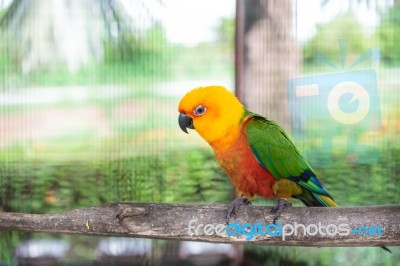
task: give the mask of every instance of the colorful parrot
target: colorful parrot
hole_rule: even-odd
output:
[[[179,103],[179,127],[188,134],[187,128],[194,129],[210,144],[214,151],[218,162],[224,171],[228,174],[240,197],[234,200],[229,206],[226,217],[228,223],[232,214],[235,218],[241,205],[246,204],[256,195],[266,198],[274,197],[278,199],[276,206],[271,211],[274,215],[274,223],[285,208],[292,205],[288,202],[292,197],[299,199],[307,206],[337,207],[337,205],[327,190],[316,177],[314,171],[290,138],[277,123],[247,110],[234,95],[222,86],[208,86],[194,89],[186,94]]]

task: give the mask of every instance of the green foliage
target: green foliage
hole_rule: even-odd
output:
[[[1,5],[0,8],[0,20],[4,18],[3,17],[6,13],[7,9],[3,8],[2,7]]]
[[[128,201],[143,202],[185,202],[206,203],[212,202],[225,203],[230,200],[232,187],[228,178],[221,171],[215,160],[214,156],[209,149],[192,149],[194,150],[176,151],[150,155],[136,155],[132,157],[113,160],[81,161],[70,161],[54,163],[45,161],[13,160],[3,157],[0,161],[0,211],[22,212],[29,213],[52,213],[65,211],[76,208],[85,207],[114,202]],[[11,261],[13,250],[27,234],[23,233],[0,233],[0,261]],[[87,252],[86,242],[90,241],[85,237],[74,240],[81,250]],[[86,254],[81,255],[80,259],[94,260]],[[79,248],[74,248],[74,254],[78,256]],[[90,242],[96,242],[93,238]]]
[[[1,43],[0,44],[0,79],[3,77],[9,76],[12,72],[13,65],[12,62],[11,57],[9,53]],[[0,29],[0,40],[3,39],[4,35],[4,31],[3,33]]]
[[[152,202],[219,203],[227,203],[231,201],[232,186],[228,178],[220,169],[211,150],[207,149],[172,150],[163,153],[140,155],[112,160],[78,161],[69,161],[54,163],[43,161],[16,160],[0,159],[0,211],[36,213],[51,213],[65,211],[71,209],[121,201]],[[394,146],[384,152],[380,163],[371,165],[361,164],[356,165],[347,163],[343,154],[338,154],[332,167],[316,170],[318,176],[340,205],[345,206],[387,204],[399,204],[400,200],[396,186],[400,181],[400,149]],[[381,250],[377,248],[337,249],[330,248],[318,249],[314,248],[272,247],[246,247],[246,254],[255,260],[266,265],[282,262],[291,262],[295,265],[330,265],[341,260],[342,256],[351,262],[355,258],[369,266],[372,261],[376,262]],[[13,234],[0,233],[1,243],[8,243],[5,247],[0,246],[0,258],[7,261],[11,259],[10,254],[25,234]],[[267,205],[266,201],[258,199],[256,204]],[[84,245],[85,239],[77,240],[76,245]],[[315,257],[314,264],[309,260],[310,256]],[[389,263],[390,258],[381,259]]]
[[[234,49],[235,39],[235,21],[237,21],[233,18],[222,18],[220,21],[216,30],[217,36],[217,43],[221,45],[225,50],[226,48],[229,52],[233,53]]]
[[[108,64],[123,63],[123,65],[131,65],[135,67],[133,73],[149,75],[150,74],[162,75],[168,69],[164,67],[170,63],[170,59],[166,51],[172,47],[167,41],[165,35],[165,31],[161,25],[156,24],[143,32],[139,30],[135,32],[127,32],[118,36],[117,40],[112,40],[105,43],[105,63]]]
[[[341,61],[338,42],[341,38],[347,40],[347,54],[346,56],[347,64],[351,63],[356,59],[364,52],[370,48],[371,39],[364,32],[364,30],[357,20],[355,16],[352,12],[347,12],[347,13],[336,17],[331,21],[325,24],[319,25],[318,26],[316,35],[307,42],[303,47],[303,55],[304,65],[320,63],[317,58],[317,52],[321,53],[338,65],[341,65]]]
[[[206,78],[207,80],[214,79],[221,80],[221,78],[229,78],[233,79],[234,73],[234,36],[235,30],[234,26],[235,20],[232,18],[222,18],[217,26],[215,30],[215,41],[200,43],[194,46],[186,46],[175,43],[170,51],[170,55],[173,59],[170,69],[172,77],[178,80],[203,79]]]
[[[146,30],[138,30],[134,33],[128,32],[119,36],[117,40],[109,40],[104,43],[104,62],[93,62],[74,72],[70,72],[66,66],[54,66],[49,69],[38,69],[30,73],[22,74],[19,64],[15,59],[11,58],[10,53],[4,45],[0,46],[0,79],[11,81],[12,79],[13,88],[33,86],[56,86],[110,84],[130,84],[135,80],[141,79],[146,81],[151,78],[152,81],[166,79],[171,73],[168,66],[172,61],[171,51],[175,48],[165,39],[165,31],[161,26],[157,24]]]
[[[206,77],[212,79],[231,78],[234,74],[233,53],[234,19],[223,19],[217,29],[216,42],[202,43],[192,47],[169,43],[166,38],[164,28],[160,25],[156,24],[146,30],[139,30],[122,34],[115,40],[106,41],[104,45],[104,62],[97,63],[93,62],[74,72],[70,72],[65,66],[52,67],[51,69],[39,69],[30,73],[22,74],[17,62],[10,57],[8,51],[0,47],[0,78],[12,84],[13,88],[64,86],[81,85],[86,86],[93,85],[116,84],[129,85],[141,83],[141,86],[135,86],[135,90],[145,91],[148,83],[169,80],[184,80],[197,79]]]
[[[167,201],[205,203],[224,203],[230,201],[232,188],[230,181],[217,164],[214,154],[209,150],[195,150],[187,150],[183,152],[184,156],[181,160],[176,160],[181,152],[174,154],[169,162],[170,168],[170,173],[168,176],[174,177],[169,179],[167,191]]]
[[[376,33],[378,37],[381,51],[382,59],[385,63],[391,66],[400,66],[400,50],[399,46],[400,40],[400,5],[397,4],[392,8],[386,11],[381,17],[381,23],[378,28]]]
[[[173,53],[174,55],[174,64],[171,65],[171,71],[174,78],[178,80],[203,79],[211,80],[212,79],[230,78],[234,76],[233,53],[223,45],[211,43],[202,43],[193,47],[177,46]]]
[[[397,146],[381,153],[381,162],[373,164],[354,164],[347,162],[345,155],[341,154],[337,155],[332,166],[324,169],[316,169],[318,177],[331,193],[340,206],[356,206],[373,205],[396,204],[400,204],[400,197],[396,191],[396,184],[400,183],[400,178],[398,174],[400,161],[400,150]]]
[[[221,171],[214,158],[213,154],[208,150],[195,150],[182,152],[172,151],[164,154],[139,156],[109,161],[70,161],[54,163],[43,161],[10,161],[3,159],[0,169],[0,211],[7,211],[33,213],[47,213],[64,211],[75,208],[91,206],[114,201],[161,202],[225,202],[229,200],[231,188],[230,182]],[[216,186],[219,190],[215,191]]]

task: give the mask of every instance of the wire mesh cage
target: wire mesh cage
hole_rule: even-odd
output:
[[[190,89],[201,86],[219,84],[234,92],[248,109],[278,122],[294,139],[340,206],[398,204],[400,200],[397,186],[400,166],[398,94],[400,51],[397,47],[400,26],[398,1],[312,1],[305,3],[299,1],[233,0],[223,2],[166,0],[136,1],[115,0],[83,1],[0,0],[0,212],[57,213],[79,208],[114,202],[227,203],[232,199],[232,184],[216,162],[213,152],[197,134],[183,135],[177,124],[179,99]],[[335,265],[344,261],[366,265],[385,264],[390,265],[399,259],[399,250],[394,248],[392,257],[383,256],[378,249],[366,248],[347,249],[339,248],[264,247],[208,244],[144,239],[106,238],[10,232],[0,232],[0,265],[48,264],[187,265],[267,265],[276,264],[311,265],[318,264]],[[257,198],[255,204],[265,205],[272,202]]]

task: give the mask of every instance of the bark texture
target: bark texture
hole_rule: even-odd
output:
[[[227,205],[160,204],[150,203],[115,203],[106,205],[73,210],[58,214],[42,214],[0,213],[0,230],[9,230],[87,235],[116,236],[199,241],[218,243],[237,243],[291,246],[387,246],[400,245],[400,205],[357,207],[325,208],[290,208],[285,210],[276,223],[296,225],[294,223],[308,225],[321,223],[321,226],[347,224],[350,229],[357,229],[364,225],[366,229],[360,231],[360,235],[351,232],[347,235],[323,236],[319,234],[313,235],[309,234],[305,235],[300,228],[297,235],[287,235],[284,241],[281,236],[264,236],[256,235],[250,240],[246,240],[246,236],[228,236],[224,230]],[[265,226],[272,222],[273,218],[269,211],[271,207],[245,206],[240,209],[237,220],[239,224],[255,224],[259,221]],[[223,234],[206,235],[205,231],[212,232],[218,224],[222,224]],[[192,236],[188,230],[189,222],[194,219],[198,221],[192,222]],[[377,233],[378,225],[382,228],[381,235]],[[213,229],[210,225],[205,229],[204,224],[213,224]],[[199,227],[196,235],[196,229],[201,223],[203,226]],[[367,237],[365,231],[369,232]],[[231,218],[231,223],[235,222]]]

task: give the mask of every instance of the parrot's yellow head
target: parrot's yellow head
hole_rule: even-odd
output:
[[[245,110],[243,105],[239,101],[232,93],[222,86],[208,86],[194,89],[187,93],[180,101],[178,110],[180,114],[179,117],[179,125],[182,130],[187,133],[187,128],[195,129],[213,148],[222,148],[227,145],[236,138],[240,131],[240,123]]]

